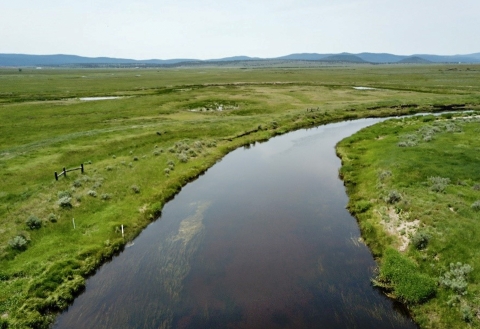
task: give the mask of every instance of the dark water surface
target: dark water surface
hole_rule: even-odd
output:
[[[274,138],[267,142],[232,152],[200,178],[184,187],[174,200],[165,205],[161,218],[150,225],[134,240],[134,244],[101,268],[87,283],[86,290],[58,319],[54,328],[341,328],[417,328],[414,323],[397,309],[392,302],[371,286],[370,281],[376,265],[367,247],[360,242],[358,225],[345,208],[348,201],[342,181],[337,177],[341,161],[336,157],[334,147],[337,142],[364,127],[380,120],[366,119],[298,131]]]

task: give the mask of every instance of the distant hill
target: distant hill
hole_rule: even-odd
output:
[[[418,64],[423,64],[432,63],[432,62],[426,59],[422,58],[418,56],[412,56],[402,59],[396,63],[401,63]]]
[[[355,55],[346,53],[332,55],[322,58],[321,61],[332,62],[338,62],[357,63],[368,63],[365,60]]]
[[[302,53],[297,53],[274,58],[263,58],[243,56],[236,56],[217,59],[202,60],[194,59],[170,59],[166,60],[156,59],[138,60],[121,58],[99,57],[86,57],[60,54],[52,55],[5,54],[0,54],[0,66],[6,67],[51,66],[80,66],[84,67],[115,66],[177,66],[202,65],[202,63],[210,65],[217,63],[220,65],[228,65],[228,63],[254,62],[265,63],[284,61],[290,62],[295,61],[311,62],[340,63],[480,63],[480,53],[461,55],[446,56],[426,54],[416,54],[408,56],[383,53],[369,53],[365,52],[357,54],[346,53],[334,54]]]
[[[38,55],[16,54],[0,54],[0,66],[56,66],[80,64],[139,64],[143,63],[150,64],[173,64],[181,62],[196,61],[191,59],[182,59],[160,60],[156,59],[146,60],[138,60],[118,58],[102,57],[95,57],[95,58],[72,55],[65,55],[61,54],[55,55]]]
[[[306,60],[310,61],[317,60],[321,60],[326,57],[333,55],[334,54],[327,54],[307,53],[298,53],[296,54],[292,54],[275,58],[271,58],[271,59],[282,60]]]
[[[409,56],[404,56],[391,54],[387,53],[370,53],[366,52],[364,53],[356,54],[356,57],[357,56],[368,62],[377,63],[394,63],[399,61],[408,57]]]

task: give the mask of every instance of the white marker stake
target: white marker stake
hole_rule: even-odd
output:
[[[72,220],[73,224],[73,228],[75,229],[76,228],[75,223],[74,217]]]
[[[124,236],[124,228],[122,223],[121,227],[122,235],[122,239]]]

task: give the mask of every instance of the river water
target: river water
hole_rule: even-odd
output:
[[[56,321],[54,329],[95,328],[316,328],[417,328],[410,318],[388,298],[371,286],[370,280],[374,275],[376,264],[369,250],[361,241],[357,223],[345,208],[348,201],[342,181],[338,177],[340,162],[335,153],[335,143],[364,127],[376,123],[380,119],[363,119],[292,132],[263,143],[233,151],[199,178],[185,186],[179,194],[164,207],[161,218],[151,224],[134,240],[134,244],[101,268],[87,282],[86,289]]]

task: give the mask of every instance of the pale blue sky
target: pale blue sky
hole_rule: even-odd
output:
[[[464,54],[480,52],[480,0],[348,0],[258,0],[254,1],[210,0],[139,0],[135,1],[117,0],[0,0],[0,53],[57,54],[72,54],[95,57],[103,56],[142,59],[198,58],[207,59],[239,55],[258,57],[273,57],[302,52],[333,53],[344,52],[384,52],[406,55],[417,53],[426,53],[443,55]]]

